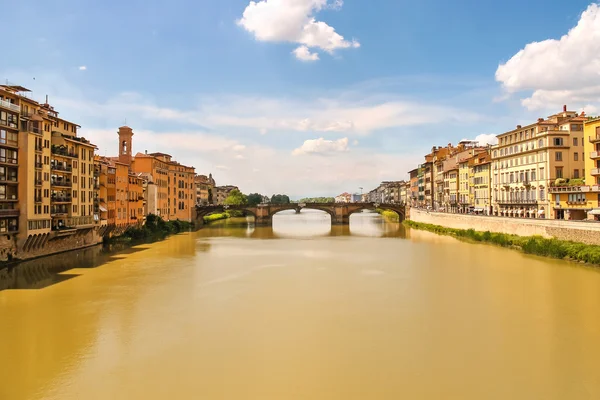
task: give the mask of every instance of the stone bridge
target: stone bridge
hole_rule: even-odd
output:
[[[289,210],[294,210],[298,212],[303,209],[311,209],[323,211],[329,214],[333,225],[348,225],[351,214],[367,209],[373,209],[377,208],[396,212],[399,216],[401,221],[405,220],[406,209],[403,204],[356,203],[291,203],[289,204],[263,204],[255,206],[226,206],[220,205],[198,206],[196,207],[198,222],[203,224],[203,217],[213,213],[236,210],[242,211],[255,217],[255,224],[258,226],[271,226],[273,216],[279,212]]]

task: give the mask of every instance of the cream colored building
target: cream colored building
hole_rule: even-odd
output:
[[[547,189],[559,178],[582,178],[584,174],[584,161],[583,124],[587,118],[578,116],[576,112],[568,111],[565,105],[563,112],[551,116],[546,119],[539,118],[535,123],[525,126],[518,125],[514,130],[498,135],[498,144],[492,148],[492,198],[494,215],[533,218],[560,218],[563,214],[562,210],[552,208]]]
[[[486,215],[491,215],[491,158],[488,152],[481,152],[469,158],[468,163],[470,168],[469,177],[470,196],[472,200],[471,201],[474,207],[473,210],[476,213],[480,213]]]

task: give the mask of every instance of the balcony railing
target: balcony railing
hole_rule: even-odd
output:
[[[65,165],[60,164],[56,164],[51,166],[51,169],[57,171],[70,172],[68,173],[72,172],[72,167],[69,165],[63,166]]]
[[[52,180],[51,183],[52,186],[65,187],[70,187],[72,186],[72,182],[70,181],[56,180]]]
[[[37,179],[35,181],[35,185],[37,186],[41,186],[43,182],[41,181],[43,180]]]
[[[0,100],[0,107],[10,110],[14,112],[20,113],[20,107],[17,105],[5,100]]]
[[[35,162],[35,168],[42,168],[43,164],[40,162]]]
[[[595,176],[598,175],[600,175],[600,168],[593,168],[595,169],[591,169],[590,173]]]
[[[36,145],[35,147],[35,151],[40,152],[44,149],[42,148],[44,147]]]
[[[590,158],[595,159],[600,158],[600,151],[595,151],[590,153]]]
[[[20,213],[18,209],[0,209],[0,217],[18,217]]]
[[[570,205],[585,205],[588,203],[584,200],[580,201],[567,201],[567,204]]]
[[[587,186],[560,186],[558,187],[552,186],[548,188],[548,189],[550,193],[563,193],[584,192],[589,192],[591,187]]]
[[[597,134],[595,137],[590,137],[589,139],[590,143],[596,143],[600,142],[600,135]]]
[[[78,154],[70,152],[68,150],[61,148],[57,147],[53,147],[51,151],[53,153],[52,154],[69,157],[76,158],[78,158]]]
[[[539,202],[536,200],[530,200],[516,199],[514,200],[498,200],[498,204],[510,205],[513,204],[536,204]]]
[[[40,203],[38,202],[42,202],[42,197],[40,196],[35,196],[34,199],[34,201]]]
[[[72,202],[72,197],[70,196],[52,196],[51,198],[52,202],[57,203],[68,203]]]

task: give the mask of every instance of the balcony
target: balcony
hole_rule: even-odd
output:
[[[41,169],[43,166],[44,165],[40,162],[35,162],[35,168],[37,169]]]
[[[585,205],[588,203],[584,200],[580,201],[567,201],[566,203],[569,205]]]
[[[585,192],[589,192],[591,187],[587,186],[552,186],[548,188],[550,194],[551,193],[570,193]]]
[[[20,113],[20,107],[17,105],[5,100],[0,100],[0,107],[15,112]]]
[[[600,151],[595,151],[590,153],[590,158],[592,159],[596,159],[600,158]]]
[[[72,187],[72,183],[71,181],[63,180],[51,180],[51,184],[52,186],[61,187]]]
[[[51,166],[51,168],[53,171],[57,171],[67,173],[72,173],[72,167],[69,165],[55,164]]]
[[[38,203],[42,202],[42,197],[40,196],[35,196],[34,199],[35,202]]]
[[[52,217],[56,217],[67,216],[69,211],[69,207],[63,206],[61,207],[52,207],[50,213]]]
[[[591,169],[591,172],[590,170],[591,175],[595,176],[600,175],[600,168],[593,168],[595,169]]]
[[[43,148],[44,147],[36,145],[35,147],[35,151],[38,152],[42,152]]]
[[[528,200],[516,199],[514,200],[500,200],[499,199],[498,204],[503,205],[513,205],[532,204],[536,204],[539,202],[536,200]]]
[[[594,137],[590,137],[589,139],[590,143],[600,143],[600,134],[598,134]]]
[[[58,146],[53,146],[51,150],[52,154],[55,155],[66,157],[74,158],[78,158],[78,154],[77,153],[69,152],[66,148],[56,147]]]
[[[36,179],[35,182],[35,186],[41,186],[43,182],[42,180],[38,179]]]
[[[70,196],[64,196],[54,195],[51,197],[51,201],[54,203],[71,203],[72,201],[72,197]]]
[[[20,213],[18,209],[0,209],[0,217],[18,217]]]

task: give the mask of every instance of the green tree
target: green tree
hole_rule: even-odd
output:
[[[257,193],[252,193],[247,196],[247,204],[253,206],[257,205],[261,203],[262,203],[263,196],[261,194]]]
[[[228,195],[228,197],[224,200],[224,204],[227,205],[246,205],[248,202],[247,196],[242,193],[237,189],[233,189]]]
[[[336,200],[332,197],[315,197],[313,198],[304,198],[298,201],[301,203],[332,203]]]
[[[271,203],[274,204],[289,204],[290,202],[290,200],[288,196],[286,195],[276,194],[278,195],[273,195],[271,198]]]

